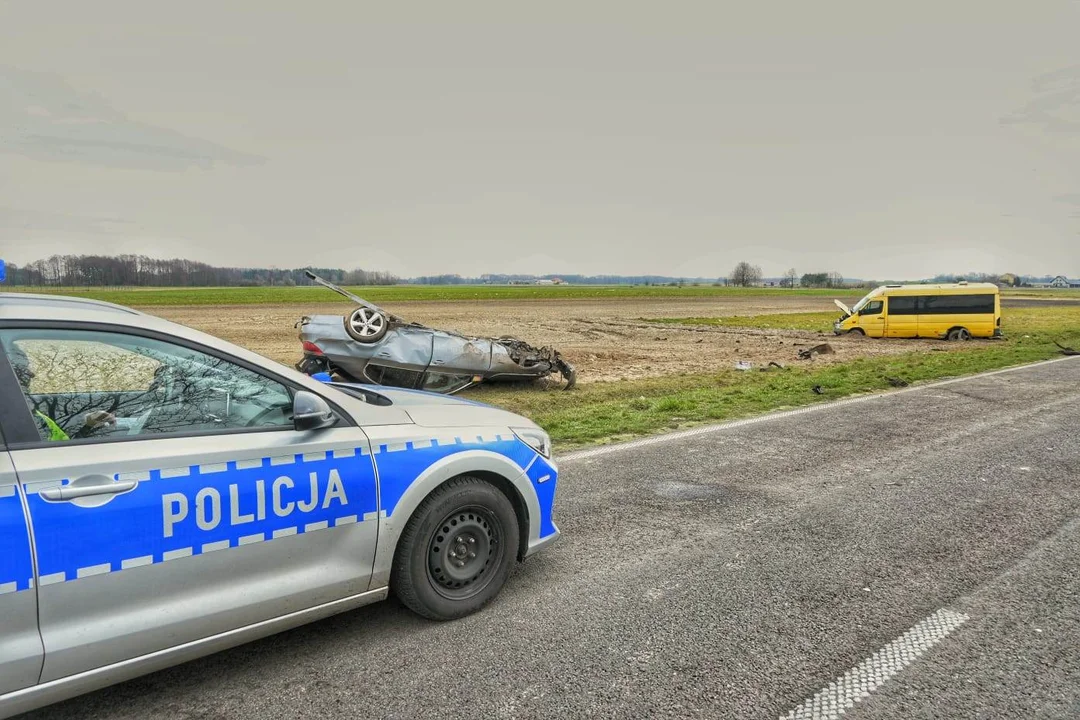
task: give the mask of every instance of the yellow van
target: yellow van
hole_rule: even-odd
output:
[[[876,288],[850,309],[839,301],[833,301],[845,313],[833,326],[836,335],[852,333],[873,337],[906,338],[936,338],[954,340],[997,337],[1001,335],[1000,295],[998,287],[991,283],[960,283],[951,284],[921,285],[887,285]]]

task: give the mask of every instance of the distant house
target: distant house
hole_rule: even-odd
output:
[[[1071,280],[1063,276],[1057,276],[1050,282],[1049,286],[1053,288],[1080,288],[1080,280]]]
[[[534,283],[537,285],[552,285],[556,284],[554,280],[548,279],[539,279]]]

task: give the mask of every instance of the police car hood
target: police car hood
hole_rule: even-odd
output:
[[[365,385],[352,385],[387,398],[395,407],[406,412],[415,424],[430,427],[476,426],[539,427],[533,421],[513,413],[487,404],[435,393],[383,386]]]

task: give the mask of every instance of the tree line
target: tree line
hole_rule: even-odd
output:
[[[842,288],[846,286],[844,278],[839,272],[824,272],[806,273],[800,277],[795,269],[791,268],[785,272],[779,281],[779,287],[796,288],[796,281],[801,287],[822,288]],[[746,287],[760,285],[763,281],[762,271],[760,267],[744,261],[738,263],[728,276],[727,280],[730,285]]]
[[[387,285],[400,283],[402,279],[389,273],[359,269],[347,270],[336,268],[302,268],[294,269],[221,267],[183,259],[161,259],[138,255],[103,256],[97,255],[54,255],[22,266],[7,263],[7,284],[37,287],[57,286],[62,287],[97,286],[130,287],[198,287],[296,285],[310,285],[311,281],[304,274],[308,270],[334,283],[352,285]]]

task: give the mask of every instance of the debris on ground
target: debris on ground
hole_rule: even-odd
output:
[[[738,361],[735,365],[735,369],[741,371],[747,371],[751,370],[753,366],[751,362],[745,361]]]
[[[886,376],[885,378],[888,383],[893,387],[900,388],[907,387],[911,384],[909,382],[900,378],[895,378]]]
[[[828,343],[823,343],[798,352],[798,357],[804,360],[811,359],[816,355],[835,354],[835,349]]]
[[[1070,347],[1067,347],[1062,345],[1056,341],[1053,343],[1059,348],[1062,355],[1069,356],[1080,356],[1080,352]]]
[[[823,395],[825,391],[820,385],[816,385],[811,388],[812,393],[819,395]]]
[[[782,370],[787,369],[783,365],[774,361],[770,361],[766,366],[761,368],[761,372],[766,372],[775,367],[776,368]]]

